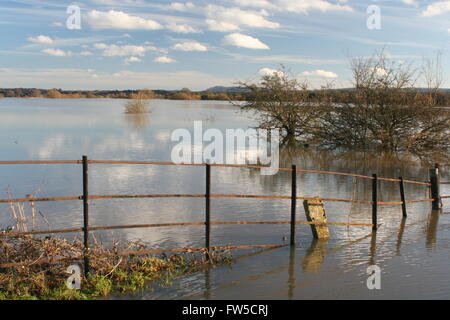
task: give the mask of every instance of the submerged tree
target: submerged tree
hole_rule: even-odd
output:
[[[368,58],[360,58],[351,60],[351,68],[354,79],[354,89],[345,91],[342,95],[340,105],[322,114],[319,130],[315,132],[321,145],[354,149],[374,149],[388,151],[404,151],[419,152],[425,150],[445,150],[450,146],[448,136],[450,121],[449,112],[445,109],[438,108],[436,96],[438,91],[436,87],[430,87],[425,90],[415,89],[416,77],[416,72],[410,64],[389,62],[384,53]],[[429,68],[425,73],[428,84],[440,85],[440,81],[432,79],[440,76],[435,71],[440,69]]]
[[[317,114],[321,111],[318,107],[318,100],[316,96],[311,95],[306,82],[300,82],[294,78],[284,69],[272,74],[263,76],[259,83],[240,82],[240,86],[247,91],[247,100],[241,109],[245,111],[254,112],[260,128],[269,130],[272,129],[280,129],[280,133],[285,142],[301,141],[305,142],[311,139],[311,128],[316,125]]]
[[[437,151],[448,152],[450,145],[449,133],[450,127],[450,109],[440,107],[439,87],[442,82],[439,60],[427,62],[421,74],[413,69],[411,64],[390,61],[382,51],[381,53],[368,58],[359,58],[351,60],[351,70],[353,74],[354,88],[339,91],[326,88],[314,91],[308,90],[308,86],[282,71],[263,77],[258,84],[241,83],[248,90],[248,102],[243,106],[244,110],[256,111],[259,127],[266,129],[279,128],[284,137],[316,145],[320,147],[362,150],[406,151],[418,154],[424,151]],[[415,87],[419,75],[429,87],[425,90]]]

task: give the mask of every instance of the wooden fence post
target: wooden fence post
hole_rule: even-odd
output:
[[[378,227],[377,222],[377,214],[378,196],[377,187],[378,181],[377,174],[373,174],[372,177],[373,177],[372,184],[372,222],[373,226],[372,229],[373,231],[377,231]]]
[[[327,223],[327,219],[324,206],[322,200],[313,199],[303,201],[306,217],[308,222],[312,222],[311,227],[312,232],[315,239],[328,239],[330,234],[329,233],[329,229]]]
[[[88,255],[89,247],[89,235],[88,231],[89,225],[89,202],[88,179],[88,160],[87,156],[83,155],[82,159],[83,173],[83,221],[84,243],[84,270],[86,277],[89,273],[89,259]]]
[[[205,247],[207,250],[207,257],[209,260],[210,242],[210,210],[210,205],[211,183],[211,168],[210,164],[206,164],[206,189],[205,196],[206,200],[205,207],[205,216],[206,214],[205,221],[206,231],[205,238]]]
[[[442,208],[442,206],[440,194],[440,173],[439,166],[440,165],[436,164],[435,168],[430,169],[429,171],[431,187],[431,198],[434,199],[432,203],[432,209],[434,210],[438,210]]]
[[[290,224],[291,228],[290,233],[290,244],[291,246],[295,246],[296,226],[296,213],[297,181],[297,176],[296,165],[292,165],[291,186],[291,220]]]
[[[407,216],[407,210],[405,196],[404,185],[404,181],[403,177],[399,177],[400,181],[399,183],[400,187],[400,192],[402,204],[402,210],[403,218],[406,218]]]

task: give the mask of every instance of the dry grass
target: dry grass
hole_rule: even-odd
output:
[[[151,285],[169,285],[171,280],[176,277],[201,270],[218,264],[221,265],[230,263],[230,255],[228,250],[214,251],[210,253],[210,259],[206,259],[206,251],[195,253],[189,253],[165,255],[120,255],[125,251],[132,252],[148,249],[146,245],[138,241],[122,243],[115,241],[108,245],[98,242],[92,233],[89,253],[90,273],[88,277],[81,276],[81,290],[72,290],[67,288],[66,281],[70,275],[67,271],[68,266],[82,262],[85,253],[83,242],[77,238],[71,240],[50,236],[6,236],[10,231],[24,232],[38,228],[36,217],[36,211],[40,214],[50,229],[48,222],[40,211],[31,202],[29,206],[30,210],[26,210],[26,204],[10,202],[9,210],[16,225],[0,230],[0,300],[27,299],[93,299],[106,296],[112,292],[131,292],[147,288],[151,289]]]
[[[24,232],[36,230],[40,229],[40,224],[43,223],[50,229],[50,226],[48,221],[41,211],[37,210],[34,200],[26,203],[22,203],[8,202],[8,208],[11,218],[14,222],[14,225],[9,226],[4,228],[4,229],[0,227],[0,231],[5,231]],[[5,191],[8,198],[12,198],[10,189],[9,188]],[[33,194],[27,194],[25,198],[34,198]]]
[[[211,259],[207,261],[205,253],[192,254],[194,253],[153,256],[149,255],[141,255],[121,256],[119,252],[145,249],[146,246],[138,242],[128,243],[124,246],[115,241],[110,249],[95,240],[89,252],[90,266],[90,273],[87,278],[81,275],[81,290],[72,290],[67,288],[66,283],[69,275],[66,268],[75,263],[73,259],[80,260],[83,254],[83,243],[77,239],[70,241],[63,239],[50,237],[42,238],[34,238],[30,236],[0,238],[0,300],[23,299],[93,299],[106,296],[112,292],[131,292],[146,288],[151,290],[152,285],[169,285],[171,280],[179,276],[195,272],[216,264],[228,264],[230,260],[228,251],[215,252],[211,254]],[[4,266],[18,261],[21,266]]]
[[[126,102],[124,106],[126,115],[127,114],[140,114],[149,113],[151,112],[150,107],[150,103],[149,101],[144,94],[139,93],[135,98],[131,100]]]
[[[135,99],[127,102],[124,107],[125,109],[125,113],[128,114],[135,114],[150,113],[149,103],[147,100],[139,99]]]

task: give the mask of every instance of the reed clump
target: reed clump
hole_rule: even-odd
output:
[[[150,107],[150,103],[146,94],[139,92],[139,93],[133,96],[132,100],[126,102],[124,106],[125,112],[127,114],[144,114],[149,113],[151,112]]]

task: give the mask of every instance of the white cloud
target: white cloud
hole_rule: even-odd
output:
[[[240,25],[257,28],[270,28],[274,29],[280,27],[280,24],[275,22],[270,21],[265,18],[268,14],[265,10],[257,11],[251,11],[243,10],[237,7],[229,8],[213,5],[208,5],[206,8],[206,22],[210,30],[224,32],[240,30]]]
[[[285,74],[281,71],[275,69],[267,68],[261,68],[258,72],[259,75],[264,76],[270,76],[277,75],[281,77]]]
[[[336,4],[323,0],[277,0],[277,6],[282,10],[298,13],[306,14],[312,10],[316,10],[324,12],[331,11],[345,11],[352,12],[353,8],[348,5],[342,4]]]
[[[304,76],[315,76],[327,78],[336,78],[339,76],[335,73],[330,71],[323,70],[317,69],[319,70],[311,71],[306,71],[301,74]]]
[[[385,77],[389,74],[388,73],[384,68],[377,67],[377,68],[371,70],[374,70],[376,75],[381,78]]]
[[[92,46],[96,49],[106,49],[110,46],[108,44],[102,43],[96,43]]]
[[[250,36],[238,33],[234,33],[224,37],[223,42],[223,44],[252,49],[261,49],[265,50],[270,49],[270,47],[258,39]]]
[[[112,44],[114,45],[109,45],[103,52],[104,57],[105,56],[144,56],[145,54],[146,49],[144,46],[126,45],[122,46],[116,45]]]
[[[169,57],[165,56],[161,56],[156,58],[155,57],[154,62],[167,64],[172,63],[178,62],[177,61]]]
[[[141,62],[142,60],[140,58],[133,56],[129,57],[124,59],[124,64],[128,65],[129,64],[135,62]]]
[[[416,7],[418,6],[418,2],[415,0],[401,0],[402,2],[408,5],[416,6]]]
[[[73,53],[69,51],[64,51],[59,49],[55,49],[50,48],[42,50],[42,52],[49,55],[62,57],[71,56],[73,55]]]
[[[166,28],[170,31],[177,33],[201,33],[201,31],[193,27],[186,24],[180,24],[172,23],[166,26]]]
[[[123,5],[127,6],[138,5],[145,5],[145,0],[91,0],[94,2],[102,5],[117,6]]]
[[[144,56],[146,51],[160,51],[162,50],[152,46],[123,45],[101,43],[97,43],[92,46],[96,49],[103,50],[102,55],[111,57],[112,56]]]
[[[446,13],[450,11],[450,1],[439,1],[427,6],[427,7],[421,14],[421,16],[425,17],[429,17],[439,15]]]
[[[247,63],[259,63],[257,64],[266,63],[270,63],[275,64],[284,63],[288,64],[293,63],[299,64],[318,65],[343,65],[349,62],[345,59],[330,59],[316,58],[304,57],[297,55],[250,55],[238,53],[231,52],[227,54],[240,61],[244,61]]]
[[[259,8],[272,9],[280,11],[286,11],[298,13],[307,14],[312,10],[316,10],[324,12],[329,11],[345,11],[352,12],[353,8],[345,3],[348,1],[339,1],[339,3],[332,3],[328,1],[322,0],[277,0],[273,1],[261,0],[234,0],[235,3],[241,6],[245,6]]]
[[[103,51],[103,55],[106,56],[143,56],[145,55],[146,47],[142,46],[128,45],[121,46],[115,45],[111,45]]]
[[[80,46],[84,49],[87,49],[87,46],[92,43],[97,43],[107,41],[115,40],[120,38],[124,38],[125,36],[116,35],[104,36],[96,35],[98,36],[91,36],[72,38],[51,38],[51,43],[47,40],[42,40],[48,43],[42,43],[35,42],[25,45],[21,48],[40,48],[44,44],[48,47],[58,48],[67,47],[73,47]],[[39,39],[45,39],[44,37]],[[37,36],[33,38],[38,38]]]
[[[195,8],[195,5],[191,2],[182,3],[178,2],[174,2],[169,5],[165,6],[166,9],[177,11],[181,11],[183,12],[191,10]]]
[[[80,52],[80,55],[83,56],[89,56],[93,55],[93,53],[89,51],[84,51]]]
[[[272,9],[276,7],[273,2],[266,0],[234,0],[233,2],[240,6],[249,7],[263,8],[270,9],[268,8]]]
[[[114,88],[118,90],[133,89],[142,89],[144,82],[146,87],[157,89],[176,89],[188,87],[192,90],[202,90],[213,85],[230,86],[235,82],[235,78],[228,78],[202,72],[187,70],[182,70],[171,72],[137,72],[124,70],[116,73],[108,73],[96,72],[96,77],[92,77],[92,72],[85,69],[56,69],[42,68],[38,69],[28,68],[18,69],[0,68],[0,73],[2,77],[2,85],[7,88],[12,87],[35,87],[37,82],[41,88],[60,88],[70,90],[77,90],[100,89],[110,90]]]
[[[238,25],[224,21],[219,21],[211,19],[207,19],[206,22],[208,26],[208,29],[212,31],[217,31],[224,32],[235,31],[240,29]]]
[[[208,51],[208,48],[204,45],[195,41],[186,41],[184,42],[175,44],[172,47],[173,50],[184,51],[200,51],[205,52],[203,51]]]
[[[133,16],[123,12],[119,11],[112,10],[105,12],[94,10],[87,13],[85,18],[89,26],[95,29],[113,29],[136,30],[140,29],[145,30],[156,30],[161,29],[164,27],[154,20],[146,19],[137,16]]]
[[[27,40],[34,43],[45,44],[52,44],[54,41],[51,37],[43,35],[38,35],[40,36],[32,37],[28,37]]]

